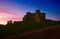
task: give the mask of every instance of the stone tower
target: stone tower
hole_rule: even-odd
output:
[[[45,13],[41,13],[40,10],[36,10],[35,13],[27,12],[23,19],[24,22],[44,22],[45,20],[46,13],[45,15]]]
[[[41,14],[40,10],[36,10],[35,15],[35,20],[36,22],[40,22],[40,12]]]

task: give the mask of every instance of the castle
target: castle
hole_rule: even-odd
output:
[[[22,22],[33,23],[39,22],[43,22],[47,19],[45,19],[46,14],[45,13],[41,13],[41,11],[40,10],[36,10],[35,13],[27,12],[25,16],[24,14],[23,21],[14,21],[14,23],[11,21],[13,20],[8,21],[7,24],[16,24],[18,23],[18,24]]]
[[[46,14],[45,13],[41,13],[41,11],[40,10],[36,10],[35,13],[27,12],[23,19],[24,22],[41,22],[45,21],[45,18]]]

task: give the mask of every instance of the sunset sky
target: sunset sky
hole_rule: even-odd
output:
[[[10,20],[17,21],[21,21],[23,17],[26,13],[27,12],[33,12],[31,13],[35,12],[36,8],[37,9],[41,10],[41,12],[45,12],[46,14],[46,19],[59,20],[60,20],[60,1],[58,0],[0,0],[0,24],[4,24],[8,23],[6,22]]]

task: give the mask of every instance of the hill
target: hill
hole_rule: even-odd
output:
[[[2,39],[60,39],[60,25],[52,25],[54,26],[47,27],[41,28],[43,29],[38,29],[30,31],[23,33],[11,36],[9,36]]]

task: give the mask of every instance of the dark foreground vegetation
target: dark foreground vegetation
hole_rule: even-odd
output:
[[[60,25],[56,25],[49,27],[45,27],[43,28],[30,31],[23,33],[15,35],[9,36],[2,39],[60,39]]]
[[[0,25],[0,37],[1,39],[5,37],[14,35],[26,32],[33,30],[40,29],[45,27],[49,27],[55,25],[60,25],[60,21],[55,21],[47,20],[47,21],[39,23],[33,23],[23,22],[12,24]]]

